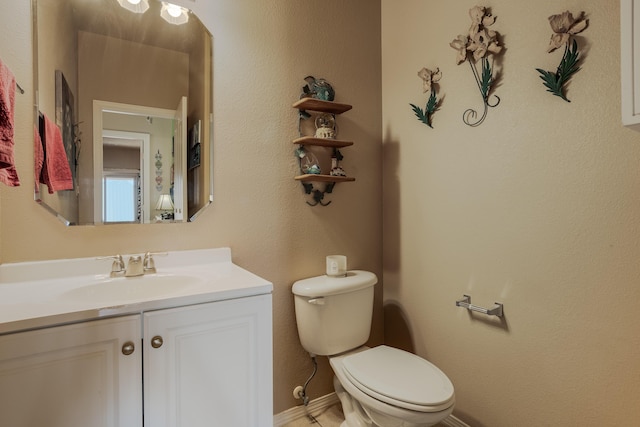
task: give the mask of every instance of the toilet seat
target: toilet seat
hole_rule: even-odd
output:
[[[398,407],[421,412],[437,412],[442,411],[452,406],[454,402],[454,391],[452,383],[442,371],[428,361],[408,352],[382,345],[377,347],[345,356],[342,362],[343,372],[349,381],[362,392],[378,400]]]

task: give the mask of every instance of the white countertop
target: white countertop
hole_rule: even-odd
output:
[[[167,252],[168,256],[154,256],[157,274],[126,278],[122,277],[110,279],[111,261],[86,258],[6,264],[0,265],[0,334],[4,334],[24,330],[119,315],[131,314],[160,309],[271,293],[273,287],[271,283],[232,263],[230,248]],[[158,281],[158,293],[151,296],[120,291],[132,288],[146,280]],[[194,284],[172,286],[175,281],[190,282]],[[122,255],[126,262],[130,255]]]

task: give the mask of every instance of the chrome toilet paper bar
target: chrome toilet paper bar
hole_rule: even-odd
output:
[[[471,296],[466,295],[461,299],[456,301],[456,306],[466,308],[469,310],[479,312],[484,314],[491,315],[499,317],[503,317],[503,304],[495,302],[495,306],[490,309],[485,308],[471,304]]]

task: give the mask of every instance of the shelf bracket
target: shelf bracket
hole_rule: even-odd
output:
[[[306,203],[311,206],[321,205],[322,206],[328,206],[332,201],[324,202],[323,203],[324,195],[332,193],[333,189],[335,185],[335,182],[330,182],[326,183],[324,190],[314,189],[313,183],[307,182],[302,182],[306,194],[313,194],[313,198],[314,202],[307,201]]]

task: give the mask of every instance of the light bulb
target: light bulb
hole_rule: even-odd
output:
[[[178,25],[184,24],[188,22],[189,18],[188,14],[189,10],[181,6],[166,2],[162,1],[161,17],[171,24]]]
[[[149,7],[148,0],[117,0],[120,6],[132,12],[137,13],[144,13]]]
[[[170,15],[175,18],[179,17],[182,13],[182,8],[179,6],[172,4],[168,4],[167,11],[169,14]]]

